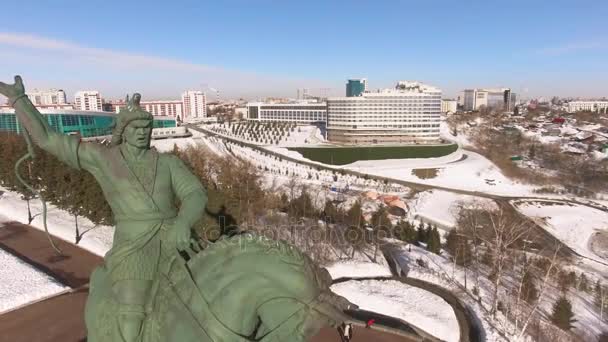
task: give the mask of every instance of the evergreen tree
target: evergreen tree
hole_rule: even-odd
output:
[[[389,218],[387,209],[384,205],[377,210],[377,211],[372,214],[371,223],[372,227],[376,232],[381,231],[387,234],[392,231],[392,223]]]
[[[449,231],[446,240],[445,249],[451,256],[455,258],[458,265],[465,266],[470,264],[472,259],[472,253],[470,244],[467,238],[455,229]]]
[[[594,302],[597,308],[598,307],[601,311],[603,304],[603,309],[606,309],[608,305],[607,290],[600,282],[598,279],[597,281],[594,288]]]
[[[529,304],[533,304],[537,300],[538,296],[538,290],[535,285],[534,280],[530,273],[531,272],[525,272],[522,279],[521,298]]]
[[[578,289],[581,291],[585,292],[589,292],[589,285],[588,280],[585,274],[583,273],[582,273],[579,279],[579,284]]]
[[[328,223],[336,223],[338,218],[338,210],[334,204],[333,202],[328,200],[329,201],[326,201],[324,209],[322,215],[323,220]]]
[[[436,254],[440,254],[441,246],[440,235],[436,227],[434,227],[430,230],[428,238],[427,250],[431,251],[431,252]]]
[[[363,217],[363,214],[361,205],[360,201],[358,201],[353,204],[353,206],[347,211],[346,216],[346,225],[360,228],[364,226],[365,220]]]
[[[425,225],[424,230],[424,235],[425,241],[428,245],[431,236],[431,232],[432,228],[431,229],[431,224],[427,224],[429,225]]]
[[[302,217],[310,218],[318,216],[313,205],[308,191],[304,188],[301,192],[299,197],[296,198],[290,202],[288,214],[292,217],[298,219]]]
[[[395,237],[403,241],[405,241],[411,243],[415,243],[417,234],[416,231],[412,225],[409,221],[401,221],[394,229],[394,231]]]
[[[576,282],[576,276],[575,272],[566,272],[565,270],[561,270],[558,275],[558,283],[559,287],[562,292],[567,292],[569,288],[571,288]]]
[[[577,321],[574,318],[574,314],[572,310],[572,306],[570,302],[566,297],[562,296],[556,302],[553,307],[552,313],[550,319],[553,323],[555,325],[561,329],[567,331],[572,328],[572,324]]]
[[[346,222],[348,227],[345,233],[346,237],[346,241],[350,243],[352,247],[352,252],[351,257],[354,257],[355,250],[361,250],[365,245],[365,239],[366,229],[364,228],[365,222],[360,201],[356,201],[353,205],[346,213]]]
[[[417,241],[420,242],[426,243],[427,241],[427,237],[426,233],[427,231],[424,223],[422,222],[420,222],[417,228]]]

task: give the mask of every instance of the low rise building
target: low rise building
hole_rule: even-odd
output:
[[[602,113],[608,113],[608,101],[572,101],[568,103],[568,112],[588,111]]]
[[[457,100],[453,99],[442,99],[441,106],[441,112],[447,114],[451,114],[456,113],[458,105],[458,104]]]
[[[50,126],[58,132],[64,134],[75,134],[85,138],[88,137],[111,135],[113,125],[117,115],[114,113],[95,111],[69,110],[67,109],[46,109],[38,107],[40,112],[47,120]],[[16,117],[14,109],[10,108],[0,108],[0,131],[7,131],[21,134],[23,130]],[[153,128],[176,127],[176,119],[168,117],[154,117]]]
[[[315,102],[297,101],[288,103],[271,103],[253,102],[247,103],[247,119],[251,120],[267,122],[275,121],[280,122],[291,122],[305,124],[321,122],[325,123],[327,119],[327,105],[323,102]]]
[[[155,116],[167,116],[172,117],[178,120],[183,120],[184,117],[182,101],[176,100],[161,100],[157,101],[141,101],[141,107]]]

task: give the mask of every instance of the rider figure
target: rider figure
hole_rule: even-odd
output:
[[[104,265],[96,269],[91,279],[91,295],[108,283],[117,309],[115,316],[117,329],[113,329],[112,341],[134,342],[139,339],[150,302],[154,280],[176,251],[188,248],[191,242],[191,227],[202,217],[207,200],[206,192],[200,182],[177,157],[167,154],[160,154],[150,147],[153,116],[140,108],[140,95],[135,93],[127,107],[118,114],[110,148],[94,143],[81,142],[76,136],[67,136],[54,131],[26,96],[21,77],[15,76],[15,84],[10,85],[0,82],[0,94],[8,97],[22,126],[36,144],[70,166],[90,172],[100,184],[114,215],[116,226],[112,248],[104,258]],[[96,311],[88,301],[87,312]],[[176,206],[176,198],[180,202],[179,212]]]

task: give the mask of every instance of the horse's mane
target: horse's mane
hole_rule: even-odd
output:
[[[242,252],[238,255],[245,254],[258,254],[263,253],[268,254],[272,254],[283,262],[308,268],[312,265],[312,260],[298,249],[288,242],[281,240],[274,240],[252,232],[248,232],[230,237],[222,238],[209,245],[200,253],[202,257],[225,252],[226,249],[233,249],[236,247]]]

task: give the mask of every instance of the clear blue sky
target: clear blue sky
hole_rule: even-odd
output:
[[[152,98],[175,97],[184,89],[206,86],[218,88],[223,96],[295,95],[296,87],[332,88],[334,94],[342,95],[345,80],[350,77],[367,77],[372,88],[390,86],[398,80],[419,80],[441,87],[446,95],[452,96],[465,87],[509,86],[528,96],[608,96],[608,1],[466,1],[355,1],[278,1],[92,1],[39,0],[35,1],[3,1],[0,25],[0,78],[6,80],[15,73],[23,73],[27,86],[63,88],[70,92],[82,89],[99,89],[110,98],[137,90]]]

